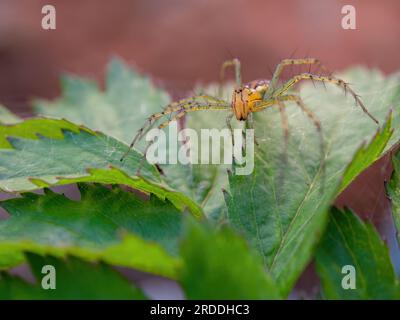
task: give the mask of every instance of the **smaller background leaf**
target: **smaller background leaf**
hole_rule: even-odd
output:
[[[327,230],[321,243],[318,248],[316,256],[317,271],[320,276],[322,283],[324,296],[329,299],[400,299],[400,292],[398,282],[390,258],[387,246],[380,238],[378,233],[371,224],[362,222],[358,217],[348,210],[342,212],[337,209],[332,209]],[[353,265],[356,271],[356,289],[351,289],[345,290],[342,286],[342,279],[347,274],[342,274],[342,268],[346,265]]]
[[[4,274],[0,275],[0,300],[7,300],[28,299],[30,300],[43,299],[145,299],[143,293],[110,267],[102,263],[94,265],[72,257],[65,259],[61,259],[49,256],[44,257],[36,254],[28,253],[27,258],[32,271],[36,279],[36,284],[32,285],[19,278]],[[50,289],[46,290],[41,287],[41,280],[46,275],[41,273],[42,269],[44,265],[50,265],[54,267],[56,272],[56,289]]]

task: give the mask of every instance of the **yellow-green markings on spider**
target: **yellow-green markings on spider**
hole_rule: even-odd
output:
[[[162,129],[167,126],[173,121],[177,120],[189,112],[208,110],[219,110],[232,112],[227,116],[227,125],[232,132],[231,119],[235,116],[237,120],[242,121],[249,120],[250,126],[252,121],[250,115],[254,112],[258,112],[275,105],[279,107],[286,147],[289,133],[287,117],[285,111],[285,102],[292,101],[299,107],[312,122],[319,134],[321,145],[321,161],[323,161],[324,155],[324,147],[320,121],[316,116],[304,103],[299,95],[287,93],[293,86],[302,80],[310,80],[324,83],[332,83],[342,88],[345,93],[351,94],[358,106],[377,124],[379,124],[378,120],[369,112],[357,94],[350,88],[349,84],[341,79],[330,76],[325,76],[308,73],[302,73],[294,76],[279,86],[280,77],[285,67],[292,65],[320,65],[320,60],[313,58],[306,58],[302,59],[284,59],[277,66],[271,80],[256,80],[244,85],[242,83],[240,60],[236,59],[225,61],[222,66],[220,76],[223,84],[226,68],[233,67],[235,71],[236,87],[233,92],[231,102],[226,101],[209,95],[198,95],[168,104],[162,112],[152,114],[140,129],[127,150],[120,160],[124,159],[136,142],[143,138],[146,133],[151,129],[156,122],[167,115],[171,118],[158,125],[158,129]],[[148,146],[143,154],[146,155]]]

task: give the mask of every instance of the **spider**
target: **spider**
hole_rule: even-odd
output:
[[[350,88],[349,84],[342,80],[331,76],[325,76],[308,73],[301,73],[294,76],[282,84],[279,84],[280,77],[285,67],[293,65],[321,65],[319,60],[314,58],[304,58],[302,59],[284,59],[277,66],[270,81],[264,80],[256,80],[244,85],[242,84],[241,73],[241,65],[239,59],[234,59],[226,61],[222,64],[220,75],[221,84],[224,79],[226,69],[230,67],[234,68],[235,73],[236,87],[233,92],[231,102],[226,101],[210,95],[198,95],[168,104],[161,112],[152,114],[147,120],[143,127],[137,133],[125,154],[121,157],[120,162],[124,159],[135,144],[139,140],[150,130],[157,121],[169,114],[169,119],[158,125],[158,129],[162,129],[167,126],[173,121],[180,119],[188,112],[211,110],[220,110],[229,112],[227,119],[227,126],[232,131],[231,121],[234,115],[238,121],[246,121],[254,112],[258,112],[273,106],[278,106],[281,116],[281,120],[286,148],[289,132],[288,123],[285,111],[285,102],[294,102],[305,114],[311,120],[319,134],[321,145],[321,157],[324,156],[322,132],[321,131],[321,123],[314,113],[306,106],[299,95],[288,93],[289,89],[302,80],[309,80],[335,84],[343,89],[345,93],[350,93],[355,100],[356,104],[377,124],[380,124],[374,116],[370,114],[358,95]],[[149,144],[143,154],[146,155]]]

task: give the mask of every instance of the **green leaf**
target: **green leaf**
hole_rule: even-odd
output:
[[[20,121],[22,120],[7,109],[4,106],[0,105],[0,123],[7,124],[12,124]]]
[[[284,142],[279,109],[271,108],[255,114],[255,133],[257,141],[254,172],[248,176],[229,175],[230,191],[225,194],[228,207],[228,217],[232,225],[242,232],[263,257],[265,266],[287,295],[311,257],[316,243],[324,231],[329,207],[338,194],[363,170],[379,158],[383,152],[399,140],[399,132],[392,133],[391,126],[398,128],[400,119],[397,110],[400,103],[400,83],[398,77],[393,76],[386,78],[379,72],[362,69],[353,69],[340,76],[352,84],[354,91],[360,94],[370,112],[379,119],[383,128],[377,133],[377,125],[358,107],[354,106],[354,101],[348,94],[347,98],[340,89],[327,85],[327,90],[317,84],[315,88],[311,85],[303,86],[300,93],[305,103],[321,121],[325,147],[325,170],[323,174],[320,150],[320,141],[315,127],[296,105],[288,104],[286,111],[289,121],[289,129],[288,164],[282,161],[284,153]],[[387,118],[391,107],[394,111],[392,117]],[[366,147],[364,141],[370,141]]]
[[[220,223],[227,219],[227,208],[223,196],[222,189],[229,190],[229,185],[227,171],[231,167],[230,165],[202,164],[194,165],[178,166],[176,170],[166,169],[167,174],[166,179],[171,186],[195,199],[201,206],[207,218],[216,223]],[[200,138],[202,129],[226,129],[226,123],[227,111],[203,111],[205,112],[188,113],[185,118],[185,123],[184,127],[195,130]],[[206,87],[195,88],[195,94],[201,94],[205,92],[214,96],[218,95],[218,85],[212,84]],[[225,99],[229,99],[234,86],[230,83],[223,87],[222,96]],[[239,123],[234,121],[233,126],[239,128],[243,126]],[[221,143],[221,155],[223,151],[222,149],[223,143]],[[201,151],[203,146],[199,145]]]
[[[228,165],[198,164],[179,166],[172,175],[171,170],[167,171],[167,180],[169,185],[186,194],[197,201],[202,207],[208,218],[216,222],[226,219],[227,209],[222,192],[222,188],[227,188],[228,182],[228,178],[227,173]],[[199,138],[201,129],[223,129],[226,125],[226,113],[222,112],[210,115],[206,112],[200,112],[188,115],[185,127],[197,131]]]
[[[66,120],[46,119],[30,119],[13,125],[0,125],[0,189],[7,192],[19,192],[33,190],[43,187],[81,182],[97,182],[111,184],[124,184],[146,193],[153,193],[161,199],[168,199],[177,207],[182,210],[187,207],[195,216],[201,217],[202,213],[198,205],[184,195],[171,189],[163,184],[156,168],[142,161],[142,156],[133,149],[123,163],[118,160],[126,150],[127,146],[115,139],[98,132],[93,131],[84,127],[80,127]],[[141,177],[135,176],[139,167],[141,168]]]
[[[154,87],[149,79],[130,69],[119,59],[112,59],[108,67],[106,79],[105,90],[101,92],[95,82],[71,76],[65,76],[61,79],[62,97],[52,102],[41,100],[34,101],[34,107],[37,113],[48,116],[65,118],[73,122],[83,124],[92,129],[101,131],[126,143],[130,143],[137,131],[144,123],[147,116],[158,111],[171,100],[167,93]]]
[[[49,116],[65,118],[73,122],[82,124],[93,129],[100,130],[110,136],[115,137],[129,144],[138,130],[142,127],[150,115],[159,111],[171,101],[168,94],[160,88],[155,88],[148,78],[143,77],[135,71],[130,69],[121,61],[113,58],[108,67],[105,90],[101,92],[97,85],[92,81],[70,76],[63,77],[61,82],[62,88],[62,97],[54,101],[36,100],[34,106],[37,113]],[[226,170],[217,166],[166,165],[161,167],[166,174],[164,178],[168,185],[197,201],[201,206],[206,214],[217,219],[227,215],[221,211],[226,210],[223,196],[221,192],[221,187],[227,184]],[[189,127],[201,128],[201,125],[210,124],[210,121],[204,122],[196,120],[191,122],[192,117],[189,117]],[[144,141],[135,146],[143,151],[145,145]],[[221,124],[226,125],[223,118]],[[178,150],[169,150],[170,153]]]
[[[400,137],[397,132],[391,136],[390,118],[382,132],[373,138],[377,126],[357,107],[353,106],[353,100],[328,85],[327,92],[320,86],[314,87],[310,85],[302,88],[301,94],[306,103],[321,119],[326,149],[326,173],[321,175],[321,166],[318,135],[309,120],[293,105],[288,105],[287,112],[289,117],[290,137],[288,154],[289,164],[282,167],[283,140],[279,114],[275,107],[255,115],[255,125],[257,140],[255,172],[251,177],[231,177],[230,188],[223,172],[188,167],[175,174],[167,173],[168,183],[177,189],[183,190],[203,206],[208,215],[219,219],[224,217],[224,206],[221,200],[221,187],[227,190],[226,199],[230,212],[231,223],[242,231],[251,244],[260,251],[265,265],[287,294],[312,255],[315,245],[325,226],[327,211],[334,198],[363,170],[380,156],[382,149],[386,150]],[[362,95],[363,100],[372,114],[383,122],[391,106],[395,111],[400,101],[399,79],[395,76],[385,78],[379,71],[356,68],[347,72],[343,77],[352,84],[353,89]],[[107,96],[111,84],[107,84],[105,93],[101,92],[91,83],[76,81],[64,95],[62,99],[55,102],[52,110],[58,109],[56,115],[69,115],[64,109],[73,108],[78,122],[88,124],[94,116],[92,111],[83,118],[81,106],[96,105]],[[129,72],[120,64],[121,68],[115,68],[115,79],[126,79],[117,83],[113,89],[124,103],[113,100],[104,108],[107,112],[94,112],[99,119],[93,126],[122,139],[131,139],[131,135],[116,132],[120,125],[113,127],[114,119],[108,122],[108,112],[111,107],[126,112],[128,103],[136,100],[135,95],[146,90],[132,90]],[[201,115],[211,124],[219,112],[193,113],[194,124]],[[135,110],[141,120],[131,128],[133,133],[144,123],[144,114]],[[114,173],[108,175],[100,168],[99,176],[107,175],[101,182],[113,180]],[[399,118],[396,111],[393,116],[393,127],[399,127]],[[145,112],[148,116],[158,109],[146,105]],[[370,146],[360,150],[363,141],[372,141]],[[169,198],[177,207],[181,200]],[[131,89],[131,94],[122,89],[127,87]],[[68,101],[68,107],[63,107],[63,101]],[[32,180],[41,186],[41,180]],[[129,115],[124,113],[123,118],[129,119]],[[351,162],[357,151],[359,155]],[[193,203],[187,200],[186,207]],[[126,73],[127,77],[117,76]]]
[[[364,142],[354,156],[350,164],[346,169],[339,188],[338,194],[344,190],[351,182],[356,177],[364,170],[367,168],[382,155],[385,148],[393,133],[394,129],[392,129],[392,118],[391,114],[390,114],[385,125],[381,131],[376,133],[376,134],[370,143],[366,146]]]
[[[47,189],[44,195],[29,193],[23,194],[22,198],[11,199],[0,202],[0,206],[4,208],[10,215],[10,219],[0,220],[0,268],[9,268],[22,262],[22,251],[29,251],[39,253],[48,253],[61,256],[72,254],[91,261],[102,260],[117,265],[132,267],[141,270],[171,277],[175,277],[175,268],[179,261],[177,254],[178,239],[181,233],[182,213],[169,203],[160,200],[153,196],[147,201],[140,199],[137,195],[124,191],[117,187],[111,189],[97,185],[80,185],[81,201],[73,201],[62,195],[54,193]]]
[[[279,291],[269,276],[265,273],[260,259],[248,246],[245,240],[237,235],[231,230],[225,227],[219,230],[213,229],[208,226],[189,221],[186,235],[182,243],[181,252],[183,260],[182,268],[180,272],[180,281],[183,288],[188,299],[279,299],[280,295]]]
[[[400,153],[397,151],[395,155],[392,157],[393,171],[391,178],[388,184],[386,184],[387,193],[391,203],[391,208],[395,226],[397,231],[397,238],[400,243]]]
[[[363,222],[349,210],[341,211],[333,208],[330,214],[330,219],[327,230],[317,250],[316,259],[317,270],[322,282],[324,296],[329,299],[400,299],[400,289],[390,258],[388,248],[379,236],[373,225]],[[342,279],[346,276],[352,276],[348,271],[343,271],[343,266],[350,266],[354,267],[356,279],[355,285],[356,289],[343,289],[342,282],[349,284],[348,279]]]
[[[30,284],[17,277],[4,274],[0,274],[0,300],[41,300],[55,299],[59,300],[72,299],[146,299],[142,292],[133,286],[113,269],[103,263],[94,265],[82,261],[76,258],[70,257],[63,259],[48,256],[44,257],[27,252],[28,261],[36,280],[36,284]],[[41,281],[49,272],[42,274],[42,268],[47,265],[55,267],[55,289],[48,289],[46,290],[41,287]]]

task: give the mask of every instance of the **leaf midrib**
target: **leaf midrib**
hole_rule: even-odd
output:
[[[291,220],[288,227],[282,237],[278,248],[275,254],[274,255],[272,262],[269,268],[270,271],[274,268],[276,261],[282,250],[293,225],[298,216],[300,211],[303,206],[306,199],[310,194],[318,178],[322,172],[322,163],[320,163],[318,170],[315,174],[310,185],[309,186],[306,193],[305,193],[303,198],[297,208],[295,214]],[[310,215],[310,219],[304,223],[306,224],[315,216],[316,212],[316,211]],[[326,147],[326,154],[328,154],[331,149],[332,146],[332,142],[327,149]]]

